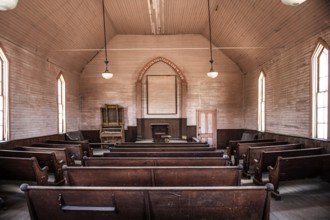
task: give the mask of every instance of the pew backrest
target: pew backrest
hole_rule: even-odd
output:
[[[73,186],[158,186],[233,186],[237,186],[241,184],[241,168],[232,166],[219,167],[209,166],[197,166],[193,167],[189,166],[171,167],[70,167],[64,166],[63,168],[67,184]]]
[[[51,187],[29,186],[23,183],[20,188],[25,193],[31,219],[44,219],[61,220],[65,219],[76,220],[98,219],[99,220],[135,220],[156,219],[163,220],[168,219],[179,220],[205,220],[224,219],[239,220],[243,219],[258,220],[268,220],[270,209],[270,193],[273,185],[259,186],[219,187],[159,187],[155,188],[151,187]]]
[[[301,149],[286,150],[272,151],[262,151],[260,156],[259,158],[254,160],[255,164],[254,170],[254,177],[253,181],[258,184],[263,184],[262,179],[262,174],[267,171],[267,167],[269,166],[274,167],[276,163],[277,157],[281,156],[282,157],[296,157],[301,156],[316,155],[323,154],[324,152],[324,148],[303,148]]]
[[[79,144],[65,144],[47,143],[36,143],[31,145],[33,147],[38,147],[55,148],[66,148],[70,158],[72,158],[75,160],[82,160],[83,156],[84,156],[82,146]]]
[[[210,157],[193,158],[183,157],[172,158],[164,157],[153,158],[133,157],[83,157],[83,165],[86,166],[225,166],[230,164],[228,158]]]
[[[221,151],[217,150],[218,151],[204,151],[184,152],[107,152],[103,153],[104,158],[105,157],[222,157],[224,153],[225,152]]]
[[[39,185],[47,185],[48,181],[48,167],[46,167],[40,168],[40,167],[36,158],[34,157],[29,158],[11,157],[2,157],[1,155],[0,160],[0,175],[1,179],[12,180],[16,180],[31,181],[35,182]]]
[[[217,148],[211,147],[169,147],[161,147],[153,148],[147,147],[127,148],[122,148],[124,147],[119,148],[113,147],[111,147],[109,148],[110,152],[168,152],[170,151],[175,152],[180,151],[178,152],[195,151],[215,151],[216,149]]]
[[[80,157],[87,156],[93,156],[93,148],[91,148],[88,140],[77,141],[63,140],[47,140],[46,143],[60,144],[71,145],[81,145],[83,153],[81,154],[82,156]]]
[[[249,148],[250,147],[268,146],[277,145],[281,145],[288,144],[288,142],[284,141],[274,141],[276,142],[271,142],[253,143],[239,143],[237,147],[237,149],[234,153],[235,165],[237,165],[238,164],[240,159],[243,159],[243,155],[246,155]]]
[[[173,147],[176,148],[183,147],[181,148],[190,147],[188,148],[195,147],[209,147],[209,144],[205,143],[195,143],[191,142],[185,143],[154,143],[156,142],[150,143],[136,143],[126,142],[124,143],[119,143],[114,146],[117,148],[136,148],[140,147],[145,148],[155,148],[164,147],[169,148]]]
[[[233,154],[234,156],[234,151],[238,150],[237,149],[238,144],[241,143],[251,143],[268,142],[274,142],[277,140],[275,139],[257,139],[253,140],[229,140],[229,144],[227,148],[227,153],[230,158]]]
[[[64,182],[63,172],[62,168],[63,164],[63,161],[58,161],[54,153],[52,152],[36,152],[28,151],[8,150],[0,150],[0,156],[5,157],[13,157],[28,158],[35,157],[40,167],[48,167],[48,171],[54,173],[55,180],[55,184],[60,184]]]
[[[36,145],[35,147],[31,146],[21,146],[14,149],[17,150],[25,151],[42,152],[53,152],[56,156],[58,160],[63,160],[64,165],[73,166],[75,165],[75,162],[73,157],[70,157],[70,155],[67,149],[62,147],[63,148],[54,148],[40,147]]]
[[[302,147],[302,144],[298,143],[293,144],[275,145],[260,146],[258,147],[249,147],[247,151],[246,155],[243,155],[243,170],[244,174],[248,176],[254,173],[254,160],[260,158],[262,152],[265,151],[274,151],[285,150],[298,149]]]

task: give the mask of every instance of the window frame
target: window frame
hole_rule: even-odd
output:
[[[266,77],[264,71],[261,71],[259,75],[258,82],[258,115],[257,120],[258,126],[258,131],[263,132],[267,131],[266,130],[265,125],[266,127],[266,107],[265,102],[266,102],[265,98],[266,94],[265,90],[266,82]]]
[[[65,133],[66,131],[66,91],[65,80],[63,74],[59,74],[59,75],[57,78],[57,107],[58,129],[58,133],[61,134]]]
[[[10,136],[9,133],[9,116],[8,87],[9,67],[9,61],[4,50],[3,49],[0,44],[0,63],[1,61],[0,68],[0,90],[1,88],[0,95],[0,101],[2,100],[3,115],[2,115],[0,124],[1,128],[0,129],[0,142],[4,142],[9,141]]]
[[[312,138],[323,140],[328,140],[330,136],[329,122],[330,110],[329,105],[330,97],[329,93],[330,77],[330,58],[329,54],[330,50],[329,46],[326,42],[321,39],[320,38],[315,48],[311,59],[312,73],[312,87],[312,94],[311,92],[312,100],[312,106],[311,135]],[[327,104],[326,108],[327,117],[326,115],[327,120],[326,125],[326,138],[317,136],[319,135],[317,128],[318,123],[317,120],[318,120],[317,115],[317,110],[321,108],[317,105],[318,94],[320,94],[319,89],[319,59],[324,50],[328,50],[328,71],[327,76],[328,80],[327,85]]]

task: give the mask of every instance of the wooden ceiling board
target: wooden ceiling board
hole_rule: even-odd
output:
[[[236,63],[245,72],[251,71],[279,54],[283,48],[288,48],[324,30],[329,30],[330,24],[330,0],[308,0],[300,6],[294,7],[283,5],[280,0],[210,0],[211,7],[212,41],[215,47],[220,47],[225,54]],[[0,37],[4,38],[62,66],[75,71],[79,73],[92,58],[104,48],[102,10],[102,0],[20,0],[16,9],[10,11],[0,12]],[[106,16],[107,42],[117,35],[151,35],[155,34],[166,35],[200,34],[209,39],[208,32],[207,0],[105,0]],[[159,3],[158,14],[153,8]],[[252,47],[243,49],[234,47]]]

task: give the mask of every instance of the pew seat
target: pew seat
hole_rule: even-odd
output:
[[[29,158],[13,157],[4,157],[0,156],[0,178],[4,180],[13,180],[32,181],[39,185],[47,185],[48,183],[48,167],[46,166],[42,168],[40,167],[36,158],[34,157]]]
[[[277,157],[276,163],[274,167],[268,165],[269,175],[269,180],[274,186],[274,190],[271,194],[277,199],[282,199],[279,190],[279,185],[281,181],[284,181],[298,179],[311,178],[320,176],[330,180],[330,154],[322,154],[320,155],[314,155],[294,157],[280,157],[282,156]]]
[[[29,158],[34,157],[37,159],[39,166],[44,167],[48,166],[48,171],[54,174],[55,180],[54,184],[59,185],[64,184],[64,180],[62,167],[64,162],[61,160],[60,162],[56,157],[56,155],[52,152],[39,152],[27,151],[7,150],[0,150],[0,156],[3,157],[12,157]]]
[[[265,186],[215,187],[60,187],[38,186],[30,186],[26,184],[22,184],[20,188],[24,192],[28,205],[30,216],[32,220],[41,219],[64,220],[62,219],[79,220],[89,220],[93,219],[102,220],[143,220],[147,219],[168,220],[208,220],[221,219],[240,220],[244,219],[255,220],[268,220],[270,209],[270,193],[272,189],[271,183]]]
[[[83,157],[83,165],[86,166],[224,166],[229,165],[230,161],[226,158],[212,157],[201,157],[199,158],[195,157],[191,158],[187,157],[178,157],[174,158],[166,157]]]
[[[72,186],[236,186],[241,185],[241,167],[227,166],[223,167],[219,166],[193,166],[165,167],[86,167],[72,167],[64,166],[63,169],[66,180],[66,184]]]
[[[303,148],[301,149],[286,150],[272,151],[262,151],[259,158],[258,159],[254,159],[255,165],[254,169],[255,169],[253,181],[255,184],[260,185],[264,184],[262,178],[263,173],[267,172],[268,171],[267,167],[270,166],[274,167],[276,163],[277,157],[281,156],[282,157],[292,157],[303,156],[314,155],[323,154],[324,152],[324,148]]]

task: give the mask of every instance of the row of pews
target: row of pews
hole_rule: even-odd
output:
[[[263,185],[269,182],[274,186],[274,191],[272,192],[272,196],[279,200],[282,198],[279,190],[280,182],[290,180],[319,177],[329,181],[330,179],[330,155],[325,152],[324,148],[310,148],[299,143],[290,143],[281,141],[277,141],[274,139],[261,139],[259,140],[251,140],[241,141],[239,140],[229,141],[229,145],[227,149],[228,156],[235,166],[241,164],[243,167],[242,175],[250,179],[253,175],[253,182],[257,185]],[[268,174],[268,180],[263,180],[263,176]]]
[[[241,186],[242,165],[233,165],[223,151],[211,147],[206,144],[194,143],[177,144],[159,143],[148,144],[124,143],[109,148],[101,157],[93,155],[93,151],[88,145],[72,141],[71,142],[57,141],[59,142],[35,144],[31,146],[23,146],[11,151],[13,155],[17,152],[43,152],[46,148],[62,166],[56,166],[64,180],[59,184],[51,184],[47,181],[21,185],[21,190],[25,193],[31,219],[141,219],[269,219],[270,203],[270,195],[273,188],[272,184],[267,184],[263,186]],[[40,163],[36,156],[28,157],[16,155],[12,158],[28,159],[35,158],[41,168],[50,172],[50,165]],[[59,149],[66,154],[59,156],[54,153]],[[0,160],[11,157],[1,155]],[[1,171],[1,177],[11,178],[9,176],[4,176]],[[22,181],[31,181],[23,177]]]

